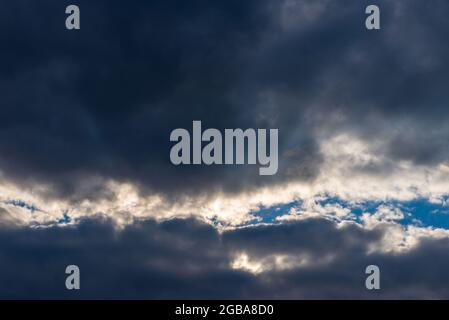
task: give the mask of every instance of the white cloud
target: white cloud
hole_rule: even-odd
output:
[[[394,162],[377,152],[382,141],[371,140],[369,143],[353,135],[345,134],[322,140],[321,150],[324,160],[319,176],[313,181],[283,184],[235,194],[218,193],[206,196],[202,195],[181,198],[171,202],[159,193],[143,197],[136,186],[129,183],[107,182],[106,187],[113,196],[95,200],[83,199],[74,203],[63,198],[51,199],[40,196],[48,186],[39,185],[24,189],[4,179],[0,184],[0,207],[8,213],[8,223],[31,224],[49,224],[57,222],[65,211],[75,220],[87,216],[98,214],[113,218],[119,226],[137,219],[153,218],[164,219],[194,216],[204,221],[214,220],[219,228],[235,227],[258,219],[253,213],[260,209],[290,203],[301,198],[302,204],[298,207],[294,207],[288,212],[279,212],[278,221],[305,219],[323,217],[342,223],[355,219],[350,209],[338,204],[319,204],[326,197],[337,197],[353,205],[365,201],[406,201],[422,197],[434,203],[445,205],[444,196],[449,188],[449,165],[445,163],[438,164],[432,167],[424,167],[405,162]],[[403,213],[397,208],[384,206],[379,208],[375,214],[362,214],[362,227],[371,229],[385,223],[393,225],[386,241],[387,247],[410,248],[422,237],[435,237],[448,236],[445,230],[428,229],[414,226],[405,227],[395,225],[397,221],[403,218]],[[11,204],[11,200],[20,200],[39,209],[33,212],[28,208]],[[388,172],[374,169],[388,167]],[[381,246],[381,250],[388,250]]]

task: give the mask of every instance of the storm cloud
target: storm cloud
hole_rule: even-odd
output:
[[[0,264],[0,298],[432,298],[449,298],[447,270],[448,234],[430,223],[424,227],[418,216],[407,219],[408,227],[399,224],[388,202],[424,199],[446,213],[449,172],[449,130],[447,124],[449,97],[449,3],[444,0],[375,1],[381,9],[381,30],[369,31],[365,29],[365,8],[373,1],[301,0],[154,1],[76,0],[81,10],[81,29],[73,32],[65,29],[65,7],[73,2],[19,0],[3,4],[0,22]],[[279,172],[274,176],[259,176],[257,166],[174,166],[170,161],[170,132],[177,128],[190,129],[194,120],[202,121],[203,128],[279,128]],[[78,264],[82,275],[82,290],[76,293],[64,289],[65,265]],[[364,289],[365,267],[373,263],[381,268],[382,290],[373,292]],[[382,213],[369,211],[370,201],[385,201]],[[318,202],[336,198],[352,206],[347,207]],[[425,221],[439,221],[431,211]],[[356,223],[355,212],[366,220]],[[418,235],[407,233],[410,225]]]
[[[20,184],[46,183],[52,195],[79,199],[98,189],[106,178],[138,184],[142,193],[151,190],[169,195],[241,190],[269,184],[314,179],[323,160],[318,147],[322,137],[351,132],[366,138],[375,136],[383,142],[379,151],[393,159],[414,161],[421,164],[441,162],[447,158],[447,132],[442,115],[446,114],[448,65],[447,61],[449,25],[443,14],[449,10],[446,1],[436,1],[430,5],[422,1],[381,2],[383,27],[378,33],[369,33],[364,27],[364,9],[368,2],[354,1],[343,6],[337,1],[265,1],[197,1],[187,4],[181,1],[136,1],[125,6],[119,1],[80,1],[83,27],[78,32],[68,32],[63,25],[65,3],[18,1],[5,5],[0,30],[0,39],[5,45],[0,62],[1,114],[0,163],[3,174]],[[177,127],[190,128],[193,120],[201,120],[205,126],[216,128],[280,128],[280,173],[274,177],[259,177],[255,167],[174,167],[169,161],[169,133]],[[86,192],[86,179],[97,176],[97,183]]]
[[[74,227],[63,228],[57,227],[34,230],[24,229],[0,229],[0,238],[2,242],[0,283],[2,287],[0,297],[9,299],[18,298],[56,299],[105,298],[121,299],[176,298],[228,299],[251,298],[279,299],[318,298],[447,298],[449,279],[444,273],[449,263],[446,253],[449,245],[448,240],[429,240],[410,251],[395,255],[381,253],[367,254],[369,246],[379,241],[387,227],[367,231],[353,225],[340,228],[323,218],[272,226],[258,226],[220,233],[211,226],[192,219],[167,221],[160,224],[152,220],[136,223],[118,231],[110,221],[98,218],[91,218]],[[379,265],[381,272],[381,291],[370,291],[365,288],[365,267],[371,264]],[[237,268],[234,260],[243,252],[248,255],[250,260],[264,259],[266,269],[259,273]],[[65,267],[73,264],[79,266],[81,277],[81,290],[70,291],[65,288]],[[287,263],[269,264],[273,255],[295,258],[308,257],[307,262],[297,265]],[[326,256],[333,257],[322,264],[321,259]]]

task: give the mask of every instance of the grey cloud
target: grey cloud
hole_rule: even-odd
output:
[[[370,33],[364,29],[364,9],[371,1],[330,1],[304,0],[285,10],[285,1],[134,1],[123,7],[123,1],[78,1],[82,14],[82,28],[78,33],[64,30],[64,10],[69,1],[15,1],[2,5],[0,69],[0,169],[4,180],[12,180],[28,191],[35,185],[50,185],[48,196],[76,200],[114,197],[104,184],[110,178],[139,185],[141,192],[159,191],[175,200],[186,195],[208,195],[219,190],[238,193],[244,189],[302,179],[315,179],[323,159],[318,147],[323,137],[349,132],[365,139],[382,141],[376,151],[388,158],[387,164],[357,169],[385,175],[397,160],[410,160],[421,165],[432,165],[448,159],[448,62],[449,4],[445,0],[377,1],[382,11],[382,30]],[[35,229],[12,227],[14,218],[0,209],[0,289],[0,298],[378,298],[448,298],[447,240],[430,240],[402,255],[387,254],[365,255],[367,246],[381,237],[383,230],[368,231],[353,227],[337,229],[332,223],[320,220],[241,229],[220,234],[213,228],[190,219],[159,223],[148,221],[134,224],[117,233],[109,222],[92,218],[75,227]],[[177,127],[190,127],[193,120],[201,120],[205,126],[219,128],[280,128],[280,169],[275,177],[259,177],[255,167],[173,167],[169,161],[169,133]],[[329,255],[336,256],[331,262],[307,267],[268,271],[257,276],[228,267],[235,254],[242,251],[260,259],[274,254],[306,255],[314,261]],[[82,270],[82,291],[77,293],[64,290],[64,266],[78,262]],[[375,263],[382,268],[382,291],[373,293],[363,289],[365,265]]]
[[[366,231],[354,226],[337,229],[333,223],[325,220],[311,220],[273,226],[258,226],[226,232],[221,235],[212,227],[194,220],[174,220],[160,223],[150,220],[136,223],[118,231],[106,220],[93,218],[82,221],[79,225],[66,228],[55,227],[32,230],[28,228],[0,228],[1,250],[0,298],[65,298],[142,298],[283,298],[287,299],[308,298],[448,298],[448,279],[443,272],[449,264],[446,253],[449,245],[447,240],[426,240],[417,248],[402,254],[365,254],[369,245],[379,240],[385,230]],[[274,270],[255,275],[243,271],[231,269],[230,265],[235,254],[244,251],[252,258],[261,258],[275,254],[286,254],[292,256],[310,254],[312,262],[331,253],[335,258],[327,263],[298,267],[286,270]],[[381,269],[381,290],[376,292],[367,291],[364,287],[365,267],[370,264],[377,264]],[[65,290],[65,266],[76,263],[81,269],[81,290],[76,292]]]
[[[138,184],[142,192],[154,190],[170,195],[210,193],[216,190],[238,192],[245,188],[294,180],[312,179],[318,174],[322,160],[318,146],[323,133],[330,135],[348,131],[369,139],[376,137],[385,141],[380,151],[394,160],[407,159],[423,164],[433,164],[447,159],[445,116],[449,99],[446,88],[448,69],[447,21],[443,13],[449,9],[445,1],[435,1],[431,6],[421,1],[379,1],[382,11],[382,31],[368,33],[364,27],[364,9],[368,1],[353,1],[342,6],[336,1],[304,1],[290,8],[288,25],[284,22],[285,1],[262,1],[190,2],[136,1],[124,8],[119,1],[81,1],[83,26],[79,32],[67,32],[63,27],[65,3],[18,1],[6,5],[3,12],[11,18],[1,21],[0,41],[7,44],[0,57],[1,122],[0,143],[0,167],[7,177],[24,186],[34,183],[51,185],[51,195],[77,200],[89,194],[87,179],[95,175],[99,179],[89,190],[101,189],[101,180],[111,178]],[[260,177],[255,166],[225,167],[173,167],[169,161],[169,133],[177,127],[190,128],[192,120],[202,120],[205,126],[218,128],[255,127],[280,128],[280,171],[275,177]],[[106,189],[97,196],[109,196]],[[406,127],[398,127],[397,123],[407,123]]]

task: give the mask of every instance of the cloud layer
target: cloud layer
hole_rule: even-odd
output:
[[[193,220],[174,220],[160,224],[150,220],[128,226],[119,232],[107,221],[100,219],[88,219],[76,227],[62,228],[56,227],[31,231],[27,229],[1,229],[0,237],[3,244],[0,250],[2,270],[0,281],[2,298],[115,298],[136,298],[140,299],[155,298],[252,298],[289,299],[312,298],[447,298],[449,281],[444,271],[448,266],[447,252],[449,244],[448,239],[438,240],[428,239],[412,250],[402,254],[368,253],[369,247],[379,241],[389,226],[384,226],[368,232],[354,225],[337,228],[333,222],[317,219],[274,226],[259,226],[230,231],[220,234],[212,226]],[[81,272],[81,291],[69,291],[65,289],[65,266],[77,263]],[[381,270],[381,290],[373,292],[365,289],[365,267],[371,264],[377,264]]]
[[[420,0],[376,1],[381,9],[381,31],[369,32],[364,28],[365,8],[372,1],[291,0],[207,1],[134,1],[124,6],[121,0],[76,1],[81,9],[81,30],[73,32],[64,28],[66,2],[19,0],[3,5],[0,23],[0,42],[6,44],[0,53],[0,246],[1,298],[448,298],[447,270],[449,163],[448,130],[449,76],[449,2],[434,0],[431,4]],[[169,162],[170,132],[178,127],[190,129],[193,120],[201,120],[205,128],[279,128],[279,173],[274,177],[261,177],[256,166],[174,166]],[[75,293],[64,290],[64,267],[78,263],[82,271],[82,292]],[[375,263],[382,269],[382,290],[375,293],[364,290],[364,267]]]
[[[319,146],[323,139],[348,132],[376,144],[378,153],[394,161],[410,161],[417,164],[434,165],[447,159],[445,115],[448,98],[446,87],[448,68],[447,22],[443,13],[449,10],[447,2],[437,1],[431,6],[419,1],[378,2],[382,9],[382,30],[371,34],[363,28],[365,2],[355,1],[344,7],[334,1],[229,1],[225,3],[196,1],[188,5],[176,0],[168,3],[136,1],[124,8],[119,1],[81,1],[83,28],[78,32],[68,32],[63,27],[65,4],[16,2],[5,7],[5,15],[11,18],[2,20],[0,38],[8,45],[0,61],[2,94],[0,150],[2,173],[21,185],[46,184],[48,195],[73,199],[106,197],[101,186],[109,179],[138,184],[141,192],[162,192],[168,196],[216,191],[235,191],[294,181],[308,181],[316,177],[323,161]],[[173,167],[169,161],[169,133],[177,127],[189,128],[193,120],[202,120],[205,126],[217,128],[280,128],[280,172],[275,178],[261,178],[254,167]],[[85,181],[97,176],[97,183],[88,188]]]

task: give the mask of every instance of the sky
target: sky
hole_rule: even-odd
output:
[[[105,0],[49,1],[16,0],[2,3],[0,27],[0,299],[449,299],[449,89],[449,3],[445,0],[344,0],[129,1]],[[255,165],[173,165],[170,160],[170,133],[177,128],[192,128],[192,121],[202,121],[203,128],[279,128],[279,171],[273,176],[261,176]],[[381,30],[365,29],[365,7],[376,3],[381,11]],[[81,30],[67,30],[65,8],[72,3],[80,6]],[[81,290],[66,290],[66,265],[77,265],[81,273]],[[381,289],[368,291],[365,286],[367,265],[379,266]]]

